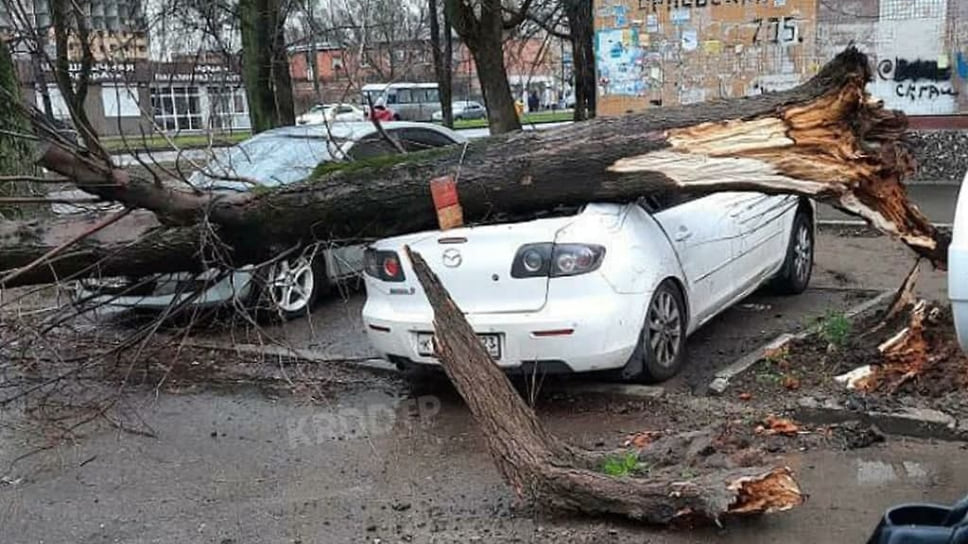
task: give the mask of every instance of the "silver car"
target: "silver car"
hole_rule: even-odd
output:
[[[363,269],[363,245],[326,248],[326,242],[318,242],[289,252],[262,267],[249,266],[231,270],[211,269],[201,274],[182,273],[157,275],[143,278],[115,278],[82,280],[76,285],[75,296],[87,303],[160,310],[178,304],[208,306],[232,303],[268,303],[271,311],[286,319],[302,316],[308,313],[319,296],[335,283],[360,274]],[[308,177],[319,164],[332,161],[357,159],[395,152],[394,148],[378,132],[372,122],[337,123],[331,127],[307,125],[269,130],[230,148],[222,150],[202,169],[194,173],[189,179],[193,186],[220,192],[252,190],[253,182],[268,187],[298,182]],[[387,122],[382,127],[409,151],[462,143],[467,140],[454,131],[436,125],[405,122]]]
[[[485,107],[478,102],[474,101],[456,101],[452,103],[453,120],[461,120],[484,119],[487,115]],[[437,111],[432,115],[432,120],[437,121],[443,121],[443,111]]]

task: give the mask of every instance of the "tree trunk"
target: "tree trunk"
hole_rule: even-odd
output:
[[[594,35],[593,29],[592,2],[588,0],[569,0],[564,3],[565,14],[569,26],[572,49],[575,101],[574,120],[579,121],[594,118],[596,111],[596,88],[595,61],[593,41]]]
[[[504,60],[503,45],[505,22],[503,17],[504,11],[500,0],[482,0],[479,4],[469,3],[462,0],[446,0],[445,7],[456,30],[472,55],[481,87],[488,115],[489,128],[492,135],[515,131],[521,128],[510,89]],[[476,6],[479,6],[480,15],[475,14]]]
[[[73,179],[88,193],[153,211],[167,225],[213,224],[239,264],[263,258],[278,248],[323,237],[345,241],[407,233],[437,226],[428,180],[455,174],[466,223],[507,221],[561,206],[578,206],[590,201],[627,202],[644,195],[668,191],[700,193],[740,190],[808,195],[863,218],[882,231],[896,237],[938,266],[944,266],[949,238],[936,230],[908,200],[901,179],[913,172],[913,159],[900,140],[907,123],[902,113],[886,111],[864,92],[870,73],[866,56],[851,48],[832,61],[812,81],[789,91],[680,107],[658,108],[623,117],[601,118],[547,131],[516,132],[457,146],[395,156],[321,165],[309,180],[287,186],[227,196],[176,192],[117,170],[98,170],[53,148],[43,155],[42,166]],[[11,249],[0,240],[0,262],[7,263],[5,252]]]
[[[15,135],[30,132],[30,123],[16,105],[21,98],[20,86],[12,56],[6,42],[0,40],[0,86],[4,93],[4,99],[0,101],[0,172],[9,175],[31,175],[35,173],[33,148],[29,141]],[[0,182],[0,197],[5,197],[28,194],[31,186],[26,182]],[[20,209],[15,206],[5,206],[0,203],[0,218],[20,217]]]
[[[274,39],[272,43],[272,66],[273,90],[277,120],[276,126],[290,126],[295,125],[294,99],[293,94],[289,60],[285,35],[285,13],[281,6],[282,0],[269,0],[271,11],[270,16],[274,31]]]
[[[442,36],[439,20],[440,16],[437,0],[428,0],[428,10],[431,47],[435,74],[438,85],[439,97],[443,124],[448,127],[453,128],[452,90],[452,76],[450,64],[450,58],[451,54],[450,47],[451,40],[449,35],[451,31],[448,18],[444,9],[444,27]]]
[[[466,42],[474,60],[488,115],[488,122],[491,134],[500,134],[521,129],[521,123],[516,111],[509,83],[504,60],[502,40],[482,40],[478,43]]]
[[[588,514],[616,514],[651,523],[669,523],[679,518],[717,520],[725,515],[765,513],[790,509],[802,503],[803,498],[791,471],[785,467],[749,467],[716,471],[691,479],[675,471],[655,472],[642,479],[627,476],[613,477],[594,471],[594,463],[602,455],[575,449],[560,441],[545,430],[535,415],[513,388],[507,377],[487,353],[461,311],[423,259],[407,249],[407,256],[434,311],[435,347],[436,355],[451,381],[467,404],[484,437],[489,451],[504,479],[518,495],[536,504]],[[681,442],[675,454],[685,456],[691,442]],[[674,455],[669,451],[662,451],[665,456]]]
[[[273,65],[277,63],[277,58],[273,51],[281,29],[276,26],[277,21],[281,23],[278,1],[274,0],[239,0],[239,15],[242,46],[242,74],[248,102],[250,120],[253,133],[261,132],[284,124],[281,114],[284,104],[288,100],[290,115],[292,111],[291,85],[286,86],[281,75],[277,79],[274,75]],[[288,80],[288,59],[286,65],[285,80]],[[277,103],[277,92],[283,102]],[[277,85],[283,85],[284,89],[279,89]],[[281,54],[286,55],[284,47]],[[288,98],[284,96],[288,91]]]

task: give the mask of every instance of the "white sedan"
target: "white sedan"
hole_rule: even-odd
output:
[[[694,198],[674,194],[643,199],[635,204],[589,204],[569,215],[517,223],[434,231],[386,239],[371,245],[365,254],[367,298],[362,314],[372,346],[403,369],[418,370],[434,364],[432,311],[403,251],[405,244],[422,255],[436,272],[496,362],[507,369],[528,372],[578,372],[614,370],[625,379],[658,382],[674,376],[682,366],[686,336],[725,309],[769,282],[785,293],[800,293],[807,288],[812,272],[814,240],[814,208],[809,201],[790,196],[769,196],[757,193],[729,192]]]
[[[968,173],[961,186],[953,228],[952,242],[949,248],[949,296],[951,300],[954,320],[959,340],[963,349],[968,353]]]
[[[297,124],[302,125],[313,125],[338,122],[358,122],[366,120],[366,115],[364,110],[351,104],[340,103],[342,104],[324,104],[314,106],[309,110],[296,118]]]

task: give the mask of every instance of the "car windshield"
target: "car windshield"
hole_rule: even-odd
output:
[[[323,136],[307,134],[269,134],[259,136],[217,153],[202,171],[194,173],[190,179],[194,186],[217,189],[244,191],[251,189],[253,181],[266,186],[272,186],[293,183],[308,177],[319,163],[331,160],[336,144]],[[225,178],[244,178],[242,180]]]

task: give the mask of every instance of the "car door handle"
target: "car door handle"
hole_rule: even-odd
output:
[[[675,240],[680,242],[687,240],[692,237],[692,232],[687,228],[683,226],[680,226],[675,236]]]

